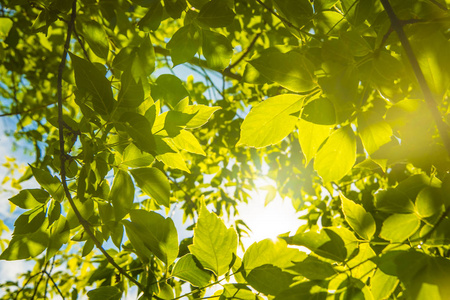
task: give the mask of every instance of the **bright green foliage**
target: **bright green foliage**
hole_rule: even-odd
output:
[[[199,220],[194,230],[193,244],[189,246],[189,250],[198,260],[204,268],[213,271],[218,276],[222,275],[227,272],[231,263],[237,247],[237,236],[235,230],[232,228],[227,228],[221,219],[213,213],[209,212],[205,206],[203,206],[200,212]]]
[[[344,196],[345,195],[340,194],[340,198],[342,202],[342,208],[345,218],[345,219],[358,235],[367,240],[370,240],[373,236],[376,230],[376,225],[374,220],[371,214],[367,212],[361,205],[355,203]]]
[[[301,96],[290,94],[283,94],[285,95],[276,96],[268,99],[254,107],[242,124],[241,131],[241,137],[237,145],[246,145],[256,147],[263,147],[278,143],[290,133],[292,132],[296,124],[303,100]]]
[[[166,264],[170,265],[175,259],[178,253],[178,238],[176,229],[172,219],[168,218],[167,219],[156,213],[143,210],[134,210],[130,212],[130,221],[123,221],[130,241],[136,249],[138,254],[142,255],[149,261],[152,257],[152,253]]]
[[[332,133],[323,146],[317,153],[314,164],[314,167],[325,182],[341,180],[340,179],[344,176],[352,169],[356,159],[356,140],[353,132],[351,128],[347,126],[338,129]]]
[[[202,287],[207,286],[211,279],[211,274],[207,271],[203,270],[192,254],[187,254],[180,258],[175,265],[172,274],[174,276],[189,282],[193,285],[198,287]]]
[[[3,193],[14,214],[0,222],[0,260],[27,260],[36,263],[31,270],[8,282],[0,281],[0,299],[121,299],[138,289],[138,299],[296,300],[301,299],[449,299],[450,189],[450,65],[449,0],[116,0],[49,0],[41,1],[7,0],[0,2],[0,112],[5,136],[1,149],[18,151],[4,154]],[[278,196],[291,203],[304,223],[294,232],[284,233],[276,239],[264,239],[247,246],[251,232],[239,212],[240,202],[261,201],[270,207]],[[267,190],[266,199],[257,199],[257,190]]]

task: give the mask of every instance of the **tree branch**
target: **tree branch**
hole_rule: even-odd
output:
[[[396,15],[391,6],[388,0],[380,0],[391,22],[391,27],[395,30],[408,58],[421,89],[428,107],[438,128],[439,135],[440,135],[449,156],[450,158],[450,136],[448,133],[448,127],[443,120],[431,91],[428,85],[407,37],[403,29],[403,23]]]
[[[71,18],[68,24],[68,30],[66,40],[64,46],[64,50],[58,72],[57,92],[58,100],[58,114],[59,136],[61,167],[60,175],[64,191],[69,203],[81,225],[82,225],[85,231],[93,241],[96,246],[105,257],[108,262],[118,270],[118,272],[127,278],[132,282],[147,296],[151,297],[145,287],[118,265],[102,246],[101,242],[96,238],[90,227],[90,225],[83,217],[77,208],[73,200],[67,184],[65,165],[66,155],[64,149],[64,135],[63,130],[65,126],[63,118],[62,89],[62,81],[63,73],[70,44],[71,35],[73,30],[76,16],[76,0],[73,0]],[[154,298],[159,299],[161,298],[153,296]]]
[[[257,33],[249,45],[246,50],[235,62],[230,65],[227,69],[231,70],[232,69],[240,63],[249,53],[253,47],[260,36],[261,36],[262,32],[258,32],[260,33]]]

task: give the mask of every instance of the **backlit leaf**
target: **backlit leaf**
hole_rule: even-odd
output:
[[[417,196],[415,205],[417,212],[421,217],[425,218],[440,214],[445,210],[444,203],[439,189],[434,188],[430,187],[426,187],[421,190]]]
[[[198,287],[202,287],[207,286],[211,279],[211,274],[204,270],[199,267],[197,262],[192,254],[186,254],[178,260],[174,267],[172,271],[172,276],[174,276],[189,282],[193,285]]]
[[[126,229],[127,234],[134,247],[138,246],[147,251],[150,251],[157,257],[167,265],[171,265],[176,258],[178,253],[178,237],[176,229],[172,219],[164,217],[156,213],[143,210],[132,210],[130,213],[130,217],[131,221],[123,221]],[[147,252],[142,253],[147,256]],[[147,257],[149,260],[151,257]]]
[[[233,54],[233,48],[230,42],[226,37],[219,33],[207,30],[202,30],[202,46],[203,54],[208,62],[208,66],[214,69],[223,69],[229,65],[231,58]]]
[[[173,138],[173,141],[175,145],[181,149],[182,149],[191,153],[199,154],[205,156],[206,156],[206,154],[202,148],[202,147],[195,136],[189,131],[185,130],[181,130],[179,134]]]
[[[363,143],[364,147],[369,154],[373,153],[385,144],[391,141],[392,131],[390,125],[379,116],[374,113],[363,113],[358,116],[358,132],[360,136]]]
[[[341,193],[340,197],[342,204],[342,209],[344,213],[345,219],[350,226],[354,229],[356,233],[366,240],[370,240],[373,236],[376,230],[376,225],[374,220],[371,214],[369,213],[360,205],[347,198]]]
[[[215,214],[208,211],[205,206],[202,206],[199,218],[194,230],[194,235],[193,244],[188,247],[190,251],[200,262],[204,268],[213,271],[218,276],[225,274],[229,269],[230,264],[237,247],[237,235],[234,228],[227,228],[221,219]]]
[[[228,25],[234,21],[235,14],[230,8],[227,3],[227,1],[221,0],[212,0],[204,5],[201,9],[197,18],[201,22],[210,27],[216,28],[217,27],[223,27]]]
[[[10,201],[21,208],[26,209],[30,209],[34,208],[39,205],[45,204],[49,199],[49,195],[45,190],[39,189],[26,189],[21,191],[16,195],[9,199],[9,201]]]
[[[326,142],[318,152],[315,158],[314,167],[322,178],[324,182],[338,181],[350,171],[354,164],[356,159],[356,139],[351,127],[347,126],[346,127],[342,127],[333,132]]]
[[[111,113],[115,102],[111,89],[111,84],[107,79],[92,63],[81,58],[71,53],[69,54],[73,65],[77,87],[82,93],[87,93],[92,101],[94,110],[101,115],[107,115]]]
[[[313,89],[316,85],[313,67],[310,61],[300,53],[293,51],[286,53],[281,53],[281,52],[269,49],[263,52],[259,58],[250,61],[250,64],[258,70],[262,75],[288,89],[295,92],[305,92]]]
[[[57,177],[52,176],[47,170],[38,169],[31,166],[31,169],[34,176],[36,180],[44,189],[48,191],[51,196],[56,200],[60,202],[63,200],[65,193],[64,195],[64,190],[62,185],[60,181]]]
[[[303,153],[305,157],[305,165],[307,165],[310,161],[316,154],[319,148],[322,144],[329,136],[331,132],[331,126],[325,125],[321,125],[315,124],[301,119],[297,121],[298,132],[298,136],[300,145]]]
[[[197,52],[200,46],[200,34],[196,27],[192,24],[189,24],[183,27],[182,27],[173,35],[171,39],[167,44],[167,48],[171,50],[171,55],[172,61],[174,65],[178,65],[187,62],[192,59]]]
[[[414,212],[414,204],[401,190],[391,188],[384,191],[379,191],[375,196],[375,204],[377,209],[384,212],[391,213],[410,213]]]
[[[169,207],[170,203],[170,185],[168,180],[166,176],[159,169],[155,168],[138,168],[138,169],[129,170],[137,184],[142,190],[145,193],[157,201],[161,205]]]
[[[298,120],[298,116],[303,100],[302,96],[291,94],[285,94],[269,98],[253,108],[247,116],[241,126],[241,137],[236,146],[242,145],[246,145],[259,148],[278,143],[290,133],[293,131]]]
[[[386,240],[393,242],[402,242],[411,236],[419,229],[420,225],[420,221],[416,215],[412,214],[394,214],[387,218],[384,222],[381,230],[380,237]]]
[[[104,30],[102,25],[92,20],[88,20],[80,18],[76,22],[79,32],[83,35],[91,50],[100,58],[107,59],[109,52],[109,40]]]
[[[108,197],[111,202],[113,206],[116,221],[120,221],[133,207],[134,195],[134,185],[129,174],[123,170],[119,170],[115,176],[114,179],[111,190]]]

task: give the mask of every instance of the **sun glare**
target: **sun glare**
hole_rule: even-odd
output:
[[[295,211],[289,198],[283,199],[277,194],[275,198],[265,207],[265,199],[268,192],[260,187],[267,186],[267,180],[260,179],[257,183],[259,189],[255,192],[250,193],[252,199],[247,203],[242,203],[238,205],[239,216],[248,226],[251,230],[249,237],[244,237],[242,240],[246,248],[253,243],[269,238],[274,239],[279,235],[288,232],[295,233],[299,226],[305,224],[305,221],[298,219],[301,214]]]

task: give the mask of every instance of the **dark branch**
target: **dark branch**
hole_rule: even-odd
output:
[[[448,128],[443,120],[431,91],[428,85],[407,37],[403,29],[403,24],[401,20],[399,20],[392,8],[388,0],[380,0],[391,22],[391,27],[395,30],[407,56],[423,94],[428,107],[433,117],[438,129],[439,134],[450,158],[450,136],[448,133]]]
[[[64,48],[64,50],[58,72],[57,92],[58,98],[58,112],[59,134],[61,169],[60,174],[64,191],[69,203],[81,225],[82,225],[85,231],[93,241],[96,246],[102,253],[105,257],[107,261],[123,275],[136,285],[146,296],[150,296],[144,286],[118,265],[102,246],[101,242],[96,238],[90,227],[90,224],[82,217],[73,200],[67,184],[65,165],[66,155],[64,149],[64,135],[63,130],[65,126],[63,118],[62,87],[62,78],[70,43],[71,36],[74,26],[76,15],[76,0],[73,1],[71,18],[68,24],[68,30]],[[157,296],[153,298],[159,299]]]

